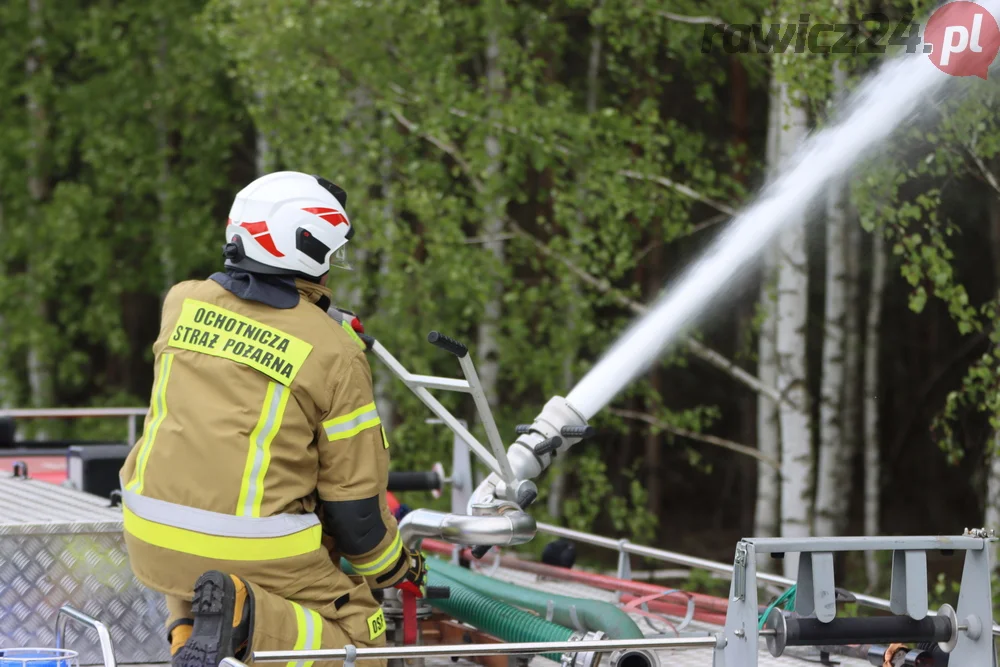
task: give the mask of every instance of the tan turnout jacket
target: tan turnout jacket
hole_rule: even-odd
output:
[[[386,502],[389,444],[374,405],[371,372],[361,339],[348,327],[340,325],[315,304],[330,291],[308,281],[295,280],[301,299],[294,308],[280,309],[237,297],[212,280],[182,282],[171,289],[164,302],[160,333],[154,345],[155,371],[151,403],[144,430],[121,471],[126,532],[130,540],[220,561],[268,561],[299,557],[321,548],[320,510],[339,551],[374,588],[394,585],[406,574],[405,552]]]

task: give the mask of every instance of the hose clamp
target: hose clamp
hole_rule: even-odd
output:
[[[600,661],[601,654],[594,651],[587,651],[576,653],[564,653],[561,662],[561,667],[597,667]],[[600,631],[585,632],[576,632],[570,637],[570,641],[598,641],[606,638],[605,632]]]

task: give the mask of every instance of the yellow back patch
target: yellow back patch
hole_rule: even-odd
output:
[[[167,345],[231,360],[252,368],[286,386],[290,385],[313,348],[311,344],[275,328],[212,304],[188,298],[184,301],[181,312]]]
[[[382,609],[380,608],[372,615],[368,617],[367,622],[370,633],[370,640],[374,640],[383,634],[386,628],[384,616]]]

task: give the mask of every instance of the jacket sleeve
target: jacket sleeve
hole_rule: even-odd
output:
[[[331,409],[323,416],[318,437],[319,459],[318,495],[322,504],[324,527],[333,538],[337,549],[372,588],[384,588],[397,584],[407,572],[408,554],[400,539],[397,523],[387,505],[388,470],[390,457],[388,441],[374,403],[371,371],[365,355],[359,352],[349,362],[347,373],[340,373],[336,380]]]

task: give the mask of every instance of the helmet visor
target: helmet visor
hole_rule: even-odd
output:
[[[349,271],[354,270],[349,258],[346,242],[330,254],[329,264],[331,268],[337,268]]]

